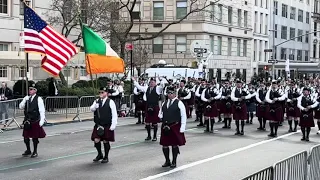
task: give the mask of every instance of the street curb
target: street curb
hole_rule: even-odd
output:
[[[84,122],[91,121],[94,119],[92,118],[88,119],[84,119],[80,121],[78,120],[69,121],[65,121],[50,123],[46,123],[44,126],[44,127],[48,127],[56,125],[70,124],[75,123],[79,123]],[[6,129],[2,129],[4,132],[16,130],[20,129],[22,128],[15,127],[11,127],[13,128]],[[126,117],[130,119],[133,117]]]

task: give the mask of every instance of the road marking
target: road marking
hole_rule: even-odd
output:
[[[79,153],[63,156],[48,159],[34,162],[23,164],[15,166],[7,167],[0,169],[0,173],[2,171],[13,169],[24,167],[30,166],[33,165],[42,163],[47,162],[63,159],[74,157],[78,156],[85,155],[97,152],[94,150],[95,151],[91,151]],[[133,145],[140,144],[145,142],[147,141],[139,141],[137,142],[136,142],[120,145],[112,147],[110,148],[112,149],[116,149],[124,147],[132,146]],[[192,129],[187,129],[186,132],[189,131],[191,131],[199,128],[190,128]]]
[[[141,179],[139,180],[151,180],[159,178],[173,173],[187,169],[204,163],[218,159],[224,157],[240,152],[246,150],[253,148],[260,145],[275,141],[279,139],[287,137],[295,134],[301,132],[300,130],[298,131],[283,135],[276,138],[266,140],[256,143],[240,148],[224,153],[218,155],[212,156],[212,157],[197,161],[187,164],[184,165],[174,169],[161,173]]]

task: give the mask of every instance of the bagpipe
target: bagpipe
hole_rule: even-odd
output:
[[[226,108],[228,109],[232,107],[231,94],[231,88],[229,87],[224,87],[223,90],[222,95],[226,97],[225,100],[224,98]]]
[[[245,101],[236,101],[235,103],[236,109],[237,111],[241,111],[242,110],[243,102]],[[244,97],[248,95],[250,93],[247,91],[243,88],[242,87],[241,96],[242,97]]]
[[[301,104],[302,106],[306,108],[307,107],[313,105],[313,102],[311,98],[307,98],[303,97],[301,101],[302,101]],[[310,115],[311,117],[313,114],[313,109],[308,109],[308,111],[301,111],[303,120],[308,120]]]
[[[178,92],[178,98],[185,97],[189,94],[189,92],[186,88],[182,89],[180,88]]]
[[[211,111],[212,107],[212,106],[215,102],[214,97],[216,97],[218,94],[216,92],[217,89],[214,87],[209,87],[207,90],[205,95],[206,99],[210,100],[205,104],[207,104],[206,107],[206,111],[209,112]]]

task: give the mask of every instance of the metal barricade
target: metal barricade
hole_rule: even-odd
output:
[[[307,176],[308,172],[307,167],[308,154],[306,150],[283,160],[279,162],[274,165],[274,176],[273,180],[307,180]]]
[[[243,180],[273,180],[273,168],[272,166],[267,168],[266,168],[254,174],[242,179]]]
[[[98,97],[92,96],[84,96],[80,97],[78,105],[78,109],[77,113],[73,119],[73,120],[78,119],[80,121],[82,121],[81,117],[84,115],[87,117],[87,116],[91,118],[93,118],[93,114],[90,109],[90,107],[94,101]]]
[[[308,161],[310,166],[308,167],[310,168],[309,175],[309,180],[319,180],[320,178],[320,145],[318,145],[311,148],[309,157]]]
[[[13,99],[15,100],[0,101],[0,122],[5,125],[4,126],[3,129],[7,129],[12,123],[15,123],[18,128],[20,128],[20,124],[17,122],[16,117],[17,109],[19,109],[19,105],[20,99]],[[0,129],[1,134],[4,131]]]
[[[76,96],[52,96],[45,98],[46,117],[47,119],[54,118],[59,118],[59,116],[62,117],[68,118],[68,115],[74,115],[78,113],[79,103],[79,98]],[[51,116],[54,115],[56,116]]]

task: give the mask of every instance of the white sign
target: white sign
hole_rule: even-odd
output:
[[[195,40],[193,41],[192,42],[190,46],[190,52],[194,57],[198,57],[201,53],[201,57],[206,57],[209,52],[210,45],[206,44],[205,40]]]

